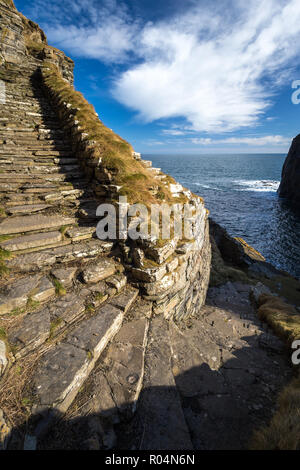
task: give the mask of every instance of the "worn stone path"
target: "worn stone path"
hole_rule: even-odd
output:
[[[40,443],[40,448],[61,448],[62,435],[70,437],[64,441],[64,448],[101,449],[113,448],[136,449],[246,449],[254,430],[267,423],[273,413],[277,394],[292,374],[287,353],[283,344],[257,317],[251,299],[253,286],[235,282],[209,289],[207,304],[195,317],[184,323],[175,324],[159,316],[148,319],[145,306],[130,313],[130,323],[125,323],[117,335],[107,348],[67,414]],[[137,403],[137,410],[134,415],[133,397],[136,397],[144,371],[143,387]]]
[[[6,104],[1,104],[0,133],[0,245],[8,272],[0,281],[0,377],[0,407],[10,423],[20,423],[29,414],[39,414],[46,423],[50,420],[51,408],[63,412],[68,408],[107,344],[119,330],[127,311],[136,300],[138,290],[129,286],[114,243],[102,241],[95,237],[96,223],[96,208],[99,203],[72,152],[72,145],[67,131],[63,130],[55,112],[37,82],[32,77],[32,68],[15,69],[12,81],[6,83]],[[25,364],[31,371],[29,376],[24,375],[26,394],[16,399],[16,386],[19,380],[17,370],[23,370]],[[11,389],[14,396],[10,398]]]

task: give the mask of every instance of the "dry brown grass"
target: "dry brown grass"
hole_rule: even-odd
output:
[[[300,305],[300,281],[288,275],[283,275],[285,274],[275,276],[270,279],[262,275],[257,274],[257,279],[271,289],[270,290],[276,294],[280,297],[287,299],[288,303],[295,305]]]
[[[29,418],[32,403],[30,387],[31,387],[31,380],[35,370],[38,361],[40,357],[40,353],[34,353],[14,363],[6,372],[1,382],[0,391],[0,406],[9,422],[10,426],[16,427],[22,425]]]
[[[269,425],[255,432],[252,440],[250,444],[250,448],[256,450],[300,450],[300,378],[299,376],[283,389],[278,398],[277,409]],[[278,335],[290,346],[293,341],[300,338],[300,315],[291,305],[287,304],[277,297],[264,294],[259,298],[259,305],[258,314],[261,319],[267,322]]]
[[[278,409],[272,419],[268,426],[255,432],[250,447],[253,450],[300,450],[300,377],[293,380],[281,393],[278,400]]]
[[[296,311],[294,307],[286,303],[279,298],[271,295],[264,294],[260,296],[259,303],[258,316],[269,324],[278,336],[279,336],[290,345],[295,340],[300,338],[300,314]]]
[[[10,7],[15,8],[15,6],[13,0],[1,0],[8,5]]]
[[[0,279],[3,278],[5,278],[9,272],[9,270],[5,264],[5,260],[9,259],[12,257],[12,253],[8,250],[4,249],[0,247]]]

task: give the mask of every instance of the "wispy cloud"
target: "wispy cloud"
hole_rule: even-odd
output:
[[[181,136],[185,134],[187,132],[182,130],[176,129],[165,129],[160,132],[164,135],[175,136]]]
[[[291,138],[278,135],[268,135],[270,136],[250,137],[233,137],[222,139],[214,139],[196,138],[192,138],[191,142],[196,145],[241,145],[256,146],[254,147],[261,146],[286,146],[291,142]]]
[[[132,51],[136,36],[140,28],[139,21],[130,16],[124,3],[114,0],[104,0],[100,3],[95,0],[82,0],[78,2],[71,0],[53,0],[46,4],[45,0],[36,0],[30,10],[30,16],[38,18],[47,34],[49,41],[56,44],[74,56],[91,58],[112,63],[122,63],[127,61]]]

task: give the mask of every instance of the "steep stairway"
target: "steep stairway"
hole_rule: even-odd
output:
[[[118,253],[113,243],[102,241],[95,237],[96,223],[96,208],[100,201],[96,199],[74,155],[68,134],[62,130],[57,115],[33,78],[31,70],[23,69],[6,88],[6,102],[1,104],[0,137],[0,247],[1,251],[0,318],[1,346],[5,345],[8,361],[0,383],[0,406],[10,422],[19,425],[28,414],[43,417],[39,426],[48,426],[52,410],[64,413],[72,402],[107,344],[118,331],[128,310],[137,298],[138,290],[128,285],[123,266],[119,263]],[[27,369],[28,374],[22,373],[22,378],[18,379],[18,371]]]

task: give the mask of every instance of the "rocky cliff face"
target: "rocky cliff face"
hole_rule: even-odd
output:
[[[288,154],[285,161],[282,171],[282,177],[280,186],[278,191],[280,196],[288,199],[296,204],[300,204],[300,134],[294,138]]]
[[[2,72],[4,67],[7,71],[14,66],[18,66],[20,70],[27,68],[35,69],[45,61],[55,64],[59,69],[63,77],[73,84],[73,61],[62,52],[48,45],[46,37],[44,33],[37,24],[27,18],[17,11],[12,0],[0,0],[0,78],[3,79],[7,78],[7,73]]]

